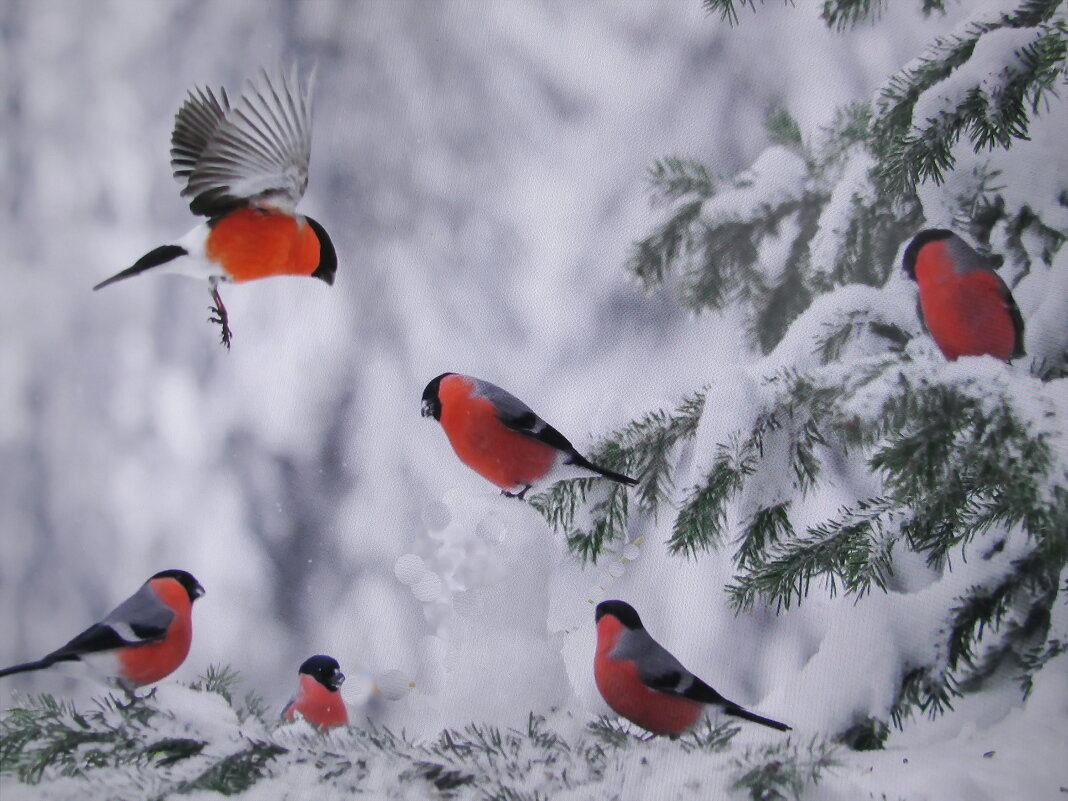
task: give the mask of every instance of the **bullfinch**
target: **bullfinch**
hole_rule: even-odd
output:
[[[155,574],[135,593],[113,610],[101,621],[91,626],[60,648],[40,659],[0,670],[0,676],[47,668],[59,662],[84,661],[115,683],[131,697],[136,688],[157,682],[174,672],[186,659],[191,645],[192,631],[191,613],[193,602],[204,594],[204,589],[190,573],[182,570],[166,570]]]
[[[315,655],[306,660],[300,667],[298,673],[298,688],[295,695],[284,708],[281,716],[289,722],[300,717],[323,731],[333,727],[348,725],[348,714],[340,690],[345,678],[336,659],[325,655]]]
[[[601,476],[629,485],[637,484],[636,480],[591,463],[579,453],[566,438],[510,393],[486,381],[454,373],[445,373],[431,380],[422,394],[421,416],[438,419],[460,461],[500,488],[503,494],[521,499],[534,486],[577,477]]]
[[[232,334],[217,286],[220,282],[243,282],[279,275],[312,276],[332,285],[338,263],[334,247],[324,228],[314,220],[294,211],[307,186],[310,154],[314,73],[303,88],[294,72],[271,79],[262,69],[260,82],[248,81],[237,103],[231,106],[224,89],[217,96],[209,89],[193,89],[177,113],[171,140],[171,166],[193,213],[207,219],[176,242],[155,248],[130,267],[94,286],[95,290],[150,270],[160,273],[179,273],[208,280],[213,302],[211,322],[221,324],[223,345],[229,347]]]
[[[946,359],[952,361],[962,356],[991,355],[1006,362],[1026,354],[1023,345],[1024,323],[1019,310],[1006,284],[985,258],[954,233],[944,229],[928,229],[917,234],[908,245],[903,255],[903,269],[918,285],[920,315],[924,324]]]
[[[596,607],[597,643],[594,667],[596,685],[607,704],[618,714],[654,734],[678,737],[698,721],[705,705],[713,705],[725,713],[782,731],[792,730],[788,725],[754,714],[726,699],[686,669],[679,661],[648,634],[634,608],[620,600],[603,601]]]

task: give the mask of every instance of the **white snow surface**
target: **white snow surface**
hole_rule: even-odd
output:
[[[1019,53],[1046,33],[1038,28],[1010,28],[1006,27],[989,31],[980,36],[969,60],[922,94],[918,99],[913,110],[914,128],[921,129],[928,124],[938,124],[942,117],[953,113],[972,92],[978,92],[989,103],[996,104],[997,96],[1008,83],[1026,70]],[[990,69],[991,64],[1006,65],[995,73]]]
[[[188,4],[112,0],[82,7],[51,1],[0,7],[3,40],[0,253],[8,278],[0,360],[0,664],[26,660],[58,646],[161,568],[189,568],[209,591],[196,605],[193,653],[157,694],[175,732],[198,732],[222,755],[250,736],[217,697],[180,687],[212,664],[231,664],[278,709],[294,689],[298,664],[314,652],[340,659],[353,720],[371,719],[424,738],[474,720],[519,728],[534,709],[571,738],[606,708],[592,681],[593,601],[616,596],[636,605],[653,636],[730,699],[794,726],[797,743],[828,734],[861,714],[886,714],[899,665],[920,658],[955,592],[998,576],[1023,543],[1012,537],[996,559],[958,564],[946,575],[904,558],[892,593],[830,601],[818,586],[800,608],[733,613],[723,589],[734,578],[729,549],[692,560],[666,553],[671,515],[647,522],[594,566],[581,566],[533,509],[499,494],[457,461],[438,426],[417,416],[424,383],[445,369],[471,373],[509,388],[583,449],[605,432],[712,382],[697,438],[681,459],[676,501],[713,460],[715,446],[748,426],[770,394],[762,379],[784,368],[817,369],[816,340],[854,311],[919,334],[912,286],[897,271],[883,289],[849,286],[818,299],[765,360],[749,350],[735,313],[691,317],[662,294],[645,295],[621,273],[629,244],[652,228],[642,176],[653,159],[677,153],[705,160],[726,176],[747,167],[753,183],[706,213],[729,216],[797,193],[805,165],[785,148],[767,148],[761,125],[766,109],[785,103],[807,132],[829,122],[837,105],[867,96],[938,30],[950,29],[967,9],[927,20],[909,3],[886,9],[880,22],[840,36],[823,30],[816,3],[768,4],[732,31],[705,15],[698,0],[560,8],[551,4],[378,2],[361,9],[345,2]],[[301,208],[331,231],[341,262],[335,287],[289,278],[223,289],[236,335],[230,354],[216,345],[203,286],[175,277],[143,277],[93,295],[88,287],[193,225],[168,173],[172,115],[192,85],[237,87],[256,67],[292,61],[319,64],[311,179]],[[806,799],[1057,799],[1068,784],[1068,656],[1043,669],[1026,704],[1012,681],[960,701],[948,716],[912,722],[880,752],[850,753]],[[1009,210],[1027,205],[1068,231],[1065,103],[1051,103],[1012,150],[977,154],[963,141],[946,185],[920,188],[928,225],[952,224],[955,188],[980,166],[1003,171]],[[667,742],[634,743],[601,781],[554,797],[726,798],[729,755],[685,754]],[[921,336],[910,345],[914,376],[989,388],[1040,427],[1068,416],[1068,382],[1039,386],[1021,366],[968,358],[949,366]],[[1068,263],[1063,249],[1054,264],[1008,265],[1034,358],[1068,344]],[[0,797],[23,800],[135,796],[144,789],[119,772],[95,786],[64,777],[33,787],[0,777]],[[296,762],[243,794],[249,799],[352,797]],[[795,523],[817,523],[872,488],[851,464],[838,486],[795,503]],[[16,688],[84,698],[100,690],[74,668],[2,680],[5,706]],[[832,253],[848,197],[867,189],[856,158],[821,223],[820,253]],[[731,531],[753,510],[791,492],[785,460],[731,510]],[[371,761],[369,781],[380,797],[425,798],[425,786],[398,784],[396,764]],[[848,347],[846,361],[881,358],[878,339],[860,335]],[[855,400],[858,414],[874,414],[886,384]],[[740,741],[774,743],[780,734],[746,728]],[[923,98],[916,119],[939,107],[942,85]],[[990,58],[1013,44],[1006,35],[983,45]],[[1060,464],[1068,464],[1063,432],[1051,430]],[[302,722],[271,737],[310,738]],[[1068,637],[1068,613],[1057,607],[1054,628]]]

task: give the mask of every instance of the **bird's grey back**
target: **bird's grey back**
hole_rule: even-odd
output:
[[[134,594],[109,613],[102,622],[113,627],[123,625],[165,630],[169,626],[176,614],[158,598],[148,582]]]
[[[954,234],[945,240],[945,248],[954,261],[955,271],[960,274],[965,274],[977,271],[989,272],[997,275],[989,260],[979,253],[961,238]]]
[[[523,421],[529,420],[531,415],[538,420],[540,420],[530,407],[507,391],[487,381],[475,378],[471,378],[476,393],[492,402],[498,411],[498,415],[502,421],[508,422]],[[533,428],[533,426],[526,425],[524,427]]]
[[[633,661],[638,667],[641,678],[646,684],[661,684],[663,678],[677,674],[680,680],[677,689],[682,690],[692,682],[692,674],[668,651],[658,643],[643,629],[625,629],[621,633],[615,646],[610,653],[611,658]]]

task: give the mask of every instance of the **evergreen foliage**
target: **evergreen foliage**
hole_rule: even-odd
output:
[[[732,790],[745,790],[750,801],[786,801],[790,799],[798,800],[809,783],[817,785],[822,774],[836,765],[833,749],[825,743],[813,740],[805,749],[789,741],[782,743],[746,750],[742,756],[735,758],[734,764],[740,775],[733,781]]]
[[[205,790],[229,797],[261,785],[264,793],[279,798],[296,789],[325,793],[325,797],[350,796],[544,800],[570,788],[617,793],[625,765],[651,766],[655,759],[641,760],[642,752],[679,749],[698,759],[716,759],[716,771],[725,771],[754,798],[785,798],[817,783],[833,759],[827,743],[809,745],[807,751],[789,744],[747,751],[732,758],[729,747],[739,727],[707,723],[675,742],[638,736],[628,724],[606,717],[590,723],[584,735],[568,741],[532,712],[525,727],[512,730],[474,723],[459,729],[446,729],[429,742],[419,742],[369,722],[321,734],[302,724],[285,725],[276,717],[235,701],[236,672],[214,668],[186,690],[176,687],[123,706],[110,696],[96,702],[93,711],[83,712],[48,695],[27,698],[0,717],[0,780],[8,789],[71,777],[79,778],[79,797],[87,799],[162,798]]]
[[[936,39],[922,56],[889,80],[872,104],[844,108],[835,123],[810,143],[803,142],[798,126],[784,109],[772,113],[767,122],[769,140],[794,156],[770,148],[752,168],[732,177],[720,177],[706,165],[678,157],[661,159],[648,171],[653,205],[669,209],[665,221],[635,245],[626,267],[648,288],[671,284],[683,304],[696,311],[719,309],[740,302],[749,309],[752,336],[765,352],[776,346],[791,323],[818,294],[850,281],[879,286],[886,280],[901,242],[918,229],[922,218],[915,188],[926,180],[941,182],[957,161],[953,147],[965,136],[976,152],[1009,147],[1028,136],[1030,119],[1058,100],[1056,93],[1068,76],[1068,23],[1059,11],[1061,0],[1026,0],[1013,11],[977,19],[956,34]],[[982,242],[1007,213],[988,175],[962,203],[960,224]],[[1025,256],[1019,240],[1025,231],[1047,239],[1046,263],[1063,242],[1064,232],[1037,219],[1029,208],[1011,214],[1017,256]],[[877,15],[882,4],[871,0],[827,1],[823,13],[828,25],[843,28]],[[925,92],[953,75],[953,94],[942,104],[920,101]],[[708,0],[706,7],[732,21],[738,20],[734,0]],[[984,67],[987,54],[1001,59],[1004,66],[991,72]],[[924,2],[924,12],[944,10],[942,2]],[[767,250],[784,239],[784,256]]]
[[[712,407],[715,384],[700,388],[674,408],[655,410],[608,436],[595,455],[611,456],[611,466],[641,479],[633,494],[593,481],[564,482],[532,500],[553,526],[565,532],[573,552],[592,561],[647,520],[669,518],[668,549],[689,558],[730,548],[735,571],[727,596],[739,611],[761,603],[783,612],[802,604],[812,590],[861,601],[871,593],[898,593],[904,555],[919,554],[934,577],[960,573],[970,582],[957,589],[946,580],[943,615],[927,634],[932,655],[925,663],[904,666],[888,720],[859,720],[839,736],[853,747],[876,747],[916,710],[936,714],[951,708],[954,698],[1007,671],[1028,691],[1034,673],[1064,649],[1063,638],[1050,627],[1052,609],[1067,596],[1061,575],[1068,566],[1068,448],[1062,402],[1068,352],[1057,361],[1009,366],[993,363],[946,365],[910,311],[891,299],[888,281],[899,268],[900,249],[925,223],[919,189],[935,187],[956,169],[960,143],[979,151],[1006,150],[1027,138],[1035,117],[1048,113],[1067,75],[1068,29],[1062,2],[1024,0],[1008,11],[989,12],[934,42],[922,56],[890,79],[872,104],[844,107],[830,127],[809,141],[782,109],[768,118],[769,147],[747,171],[725,178],[699,162],[675,157],[659,160],[648,173],[653,204],[667,217],[635,245],[626,267],[647,289],[670,288],[684,306],[699,312],[739,305],[747,310],[753,340],[769,356],[749,369],[760,411],[713,441],[699,435],[710,419],[739,413]],[[1022,178],[982,167],[955,183],[954,226],[984,247],[996,241],[1021,274],[1048,271],[1068,235],[1060,215],[1045,220],[1039,207],[1008,200],[1005,186]],[[815,493],[840,492],[843,473],[876,482],[825,519],[799,526],[796,508]],[[823,17],[835,28],[878,16],[881,2],[826,2]],[[705,6],[735,23],[735,4],[710,0]],[[941,11],[943,3],[925,2],[924,11]]]

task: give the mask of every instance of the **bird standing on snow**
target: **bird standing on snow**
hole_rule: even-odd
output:
[[[249,80],[238,102],[232,108],[223,89],[218,98],[209,90],[194,89],[177,113],[172,137],[171,162],[174,176],[183,186],[181,196],[190,197],[191,212],[209,218],[175,243],[160,246],[140,258],[134,265],[95,286],[94,291],[154,268],[158,273],[171,272],[207,279],[214,303],[212,321],[221,324],[223,344],[229,347],[231,336],[227,314],[216,285],[223,281],[242,282],[279,275],[306,275],[333,284],[337,263],[335,250],[324,228],[317,222],[294,211],[307,186],[311,138],[311,102],[314,74],[302,90],[294,70],[290,77],[280,76],[273,83],[264,70],[259,86]]]
[[[782,731],[791,731],[789,726],[754,714],[726,699],[686,669],[674,656],[661,646],[646,632],[636,611],[626,602],[613,600],[600,603],[596,608],[597,647],[594,665],[595,680],[600,693],[613,711],[654,734],[678,737],[698,721],[705,705],[712,705],[731,715]]]
[[[135,593],[112,611],[100,622],[91,626],[62,647],[37,660],[0,670],[0,676],[47,668],[59,662],[83,661],[117,683],[132,698],[134,689],[161,680],[176,670],[184,661],[190,649],[192,634],[191,610],[193,602],[204,594],[204,589],[189,572],[181,570],[165,570],[154,575]]]
[[[566,438],[510,393],[486,381],[454,373],[444,373],[431,381],[425,388],[422,398],[422,415],[439,421],[460,461],[502,489],[503,494],[522,499],[531,486],[577,477],[600,476],[629,485],[637,484],[636,480],[593,464],[579,454]]]
[[[306,660],[299,668],[298,677],[298,691],[282,711],[282,717],[289,721],[295,720],[298,715],[306,721],[324,731],[329,728],[348,724],[347,710],[340,692],[345,676],[340,670],[339,663],[334,658],[324,655],[315,655]]]
[[[903,258],[903,270],[918,284],[920,313],[924,324],[946,359],[952,361],[961,356],[993,355],[1004,362],[1025,355],[1023,344],[1024,323],[1018,308],[1006,284],[984,258],[952,231],[941,229],[930,229],[918,233],[906,248]]]

